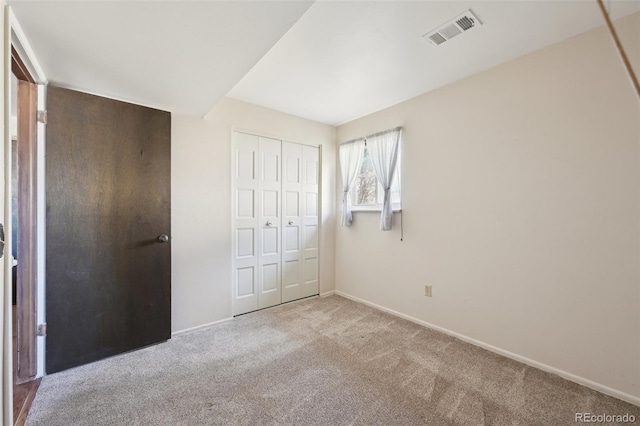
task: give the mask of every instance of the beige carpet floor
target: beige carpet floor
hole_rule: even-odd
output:
[[[456,339],[337,296],[312,298],[245,315],[214,327],[178,336],[165,343],[45,377],[27,420],[27,425],[254,425],[552,425],[574,425],[575,412],[618,414],[630,413],[640,420],[640,408],[479,348]]]

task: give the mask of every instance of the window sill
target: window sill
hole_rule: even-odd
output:
[[[383,206],[379,205],[375,205],[373,206],[352,206],[352,212],[381,212]],[[393,204],[392,209],[393,213],[401,212],[402,210],[401,205],[397,205]]]

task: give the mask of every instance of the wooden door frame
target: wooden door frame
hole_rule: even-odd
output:
[[[18,162],[18,202],[17,221],[18,231],[16,240],[18,264],[16,268],[17,277],[16,300],[17,343],[18,349],[16,379],[18,384],[33,380],[37,373],[36,329],[37,325],[37,220],[36,216],[37,196],[36,126],[37,90],[34,80],[15,48],[11,46],[12,72],[18,80],[17,107],[18,135],[17,148]],[[7,229],[8,233],[13,229]]]
[[[3,106],[4,124],[4,202],[3,221],[7,230],[11,230],[11,150],[11,104],[10,89],[12,74],[12,47],[16,50],[22,61],[21,68],[34,79],[37,86],[39,110],[44,110],[46,77],[22,28],[11,8],[5,1],[0,0],[2,15],[3,49],[3,84],[5,96]],[[2,314],[3,343],[2,369],[4,377],[2,388],[2,409],[0,414],[3,424],[13,424],[13,393],[14,379],[13,375],[12,308],[12,289],[10,282],[12,278],[12,256],[5,254],[3,259],[4,271],[4,289],[2,297],[2,306],[0,310]],[[38,273],[37,292],[38,301],[43,296],[44,290],[43,272],[44,248],[44,238],[40,238],[37,249],[41,261],[38,266]],[[44,124],[37,123],[37,142],[39,149],[37,163],[40,170],[44,163]],[[36,343],[37,366],[38,376],[43,374],[44,338],[37,338]],[[44,229],[44,194],[41,190],[37,199],[37,218],[40,229]],[[6,232],[5,253],[11,253],[13,245],[11,232]],[[44,307],[42,303],[38,305],[37,317],[38,323],[44,322]],[[43,188],[44,184],[40,182],[38,187]],[[42,181],[43,173],[37,177]]]
[[[35,81],[24,62],[13,45],[11,47],[11,60],[12,58],[11,66],[11,70],[18,80],[26,81],[30,83],[35,83]]]

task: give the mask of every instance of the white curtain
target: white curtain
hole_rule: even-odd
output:
[[[384,190],[384,200],[381,214],[380,229],[384,231],[391,230],[392,215],[391,188],[398,160],[398,155],[401,136],[401,127],[387,131],[378,133],[367,137],[367,148],[378,180]]]
[[[353,219],[351,208],[351,201],[350,192],[352,188],[360,169],[364,151],[364,139],[354,140],[340,145],[339,150],[340,170],[342,179],[343,189],[342,218],[342,226],[350,226]]]

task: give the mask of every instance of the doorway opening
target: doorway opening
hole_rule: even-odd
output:
[[[36,319],[37,230],[36,209],[37,198],[36,143],[37,88],[35,81],[14,47],[12,45],[11,108],[11,229],[5,229],[12,234],[12,252],[5,255],[12,255],[13,364],[14,424],[23,424],[38,387],[36,349],[37,324]]]

